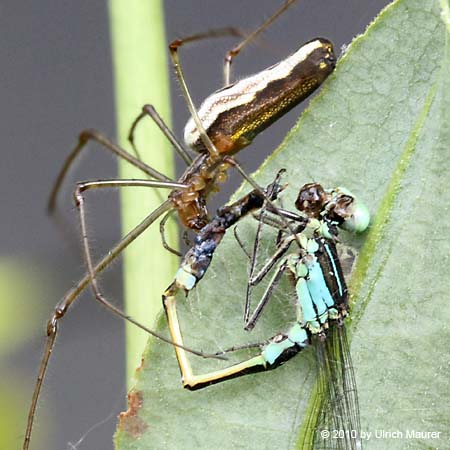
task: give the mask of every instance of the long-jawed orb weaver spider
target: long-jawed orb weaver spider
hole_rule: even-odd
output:
[[[90,285],[97,300],[115,314],[154,335],[150,330],[115,307],[101,293],[95,275],[105,269],[121,252],[156,220],[164,214],[163,224],[172,210],[177,210],[181,223],[196,232],[207,223],[206,197],[217,188],[217,184],[224,181],[229,167],[234,166],[247,180],[252,182],[231,155],[250,144],[255,136],[317,89],[332,71],[336,62],[331,42],[325,39],[317,38],[305,44],[296,52],[277,64],[252,76],[230,85],[230,69],[233,58],[255,37],[292,4],[295,0],[288,0],[276,13],[227,54],[224,71],[226,86],[207,98],[197,112],[187,89],[178,56],[178,48],[186,43],[207,37],[238,33],[232,28],[213,33],[203,33],[172,42],[169,47],[173,64],[192,117],[185,129],[185,142],[200,155],[193,159],[182,147],[151,105],[144,106],[143,111],[133,124],[130,131],[130,141],[134,147],[134,130],[142,118],[148,115],[158,124],[164,134],[189,166],[178,181],[173,181],[112,142],[96,130],[86,130],[80,133],[78,144],[66,160],[58,176],[50,197],[48,207],[50,213],[55,210],[57,196],[65,177],[73,162],[89,141],[94,141],[118,157],[127,161],[153,179],[131,180],[107,180],[78,182],[74,193],[75,203],[79,213],[84,256],[88,273],[64,297],[57,305],[47,325],[47,342],[30,408],[23,449],[28,449],[37,402],[51,353],[56,339],[58,323],[85,287]],[[87,235],[84,192],[93,189],[109,189],[119,187],[146,187],[172,189],[168,199],[138,225],[104,257],[94,264]]]

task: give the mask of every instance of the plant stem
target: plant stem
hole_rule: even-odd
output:
[[[170,123],[170,104],[167,68],[167,55],[162,2],[158,0],[135,0],[128,2],[117,0],[110,0],[109,5],[116,106],[117,131],[119,144],[129,150],[127,136],[131,125],[145,103],[153,104],[165,121]],[[137,240],[137,245],[131,245],[124,256],[124,282],[125,308],[127,313],[147,326],[152,327],[161,308],[161,294],[168,283],[176,268],[176,258],[162,248],[158,226],[153,226]],[[170,177],[174,174],[173,157],[170,147],[162,134],[148,118],[137,128],[136,142],[141,158],[148,164]],[[128,188],[121,191],[122,221],[122,232],[127,232],[162,202],[167,197],[167,191],[136,188]],[[127,378],[129,385],[144,348],[147,337],[144,332],[126,323]],[[119,167],[120,178],[144,178],[143,174],[125,162],[120,162]],[[167,237],[173,246],[177,244],[176,229],[172,226],[167,228]]]

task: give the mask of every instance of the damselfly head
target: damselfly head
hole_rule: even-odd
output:
[[[370,214],[367,207],[352,194],[351,192],[344,188],[337,188],[330,192],[330,198],[325,209],[324,214],[329,219],[338,223],[341,228],[351,232],[363,232],[368,227],[370,220]]]
[[[308,183],[303,186],[300,190],[297,198],[295,202],[296,208],[311,218],[319,218],[321,213],[323,209],[328,197],[325,191],[321,185],[317,183]]]

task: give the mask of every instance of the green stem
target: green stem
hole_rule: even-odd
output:
[[[125,2],[121,0],[109,0],[109,6],[114,74],[118,139],[120,145],[130,150],[127,140],[129,128],[145,103],[152,103],[164,119],[170,123],[170,104],[167,69],[167,54],[162,3],[158,0],[135,0],[131,2]],[[176,268],[176,259],[162,247],[158,226],[153,226],[126,250],[124,257],[124,289],[126,309],[127,313],[147,326],[152,327],[161,308],[161,294],[168,283]],[[161,133],[149,118],[137,128],[136,143],[142,158],[145,162],[170,177],[174,174],[173,157],[170,147]],[[121,196],[123,234],[128,231],[160,204],[167,195],[167,191],[138,188],[122,189]],[[127,354],[127,379],[129,384],[136,367],[139,363],[147,337],[145,333],[129,324],[126,325]],[[119,174],[121,178],[144,178],[144,174],[122,161],[119,165]],[[167,236],[172,245],[176,245],[176,231],[174,227],[168,227]]]

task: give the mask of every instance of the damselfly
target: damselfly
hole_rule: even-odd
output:
[[[322,448],[320,429],[326,427],[335,430],[341,430],[345,435],[327,443],[323,448],[330,443],[339,448],[361,449],[358,401],[344,325],[344,320],[349,311],[347,288],[336,250],[338,227],[361,233],[368,226],[369,216],[367,208],[345,189],[324,190],[320,185],[313,183],[301,187],[296,203],[299,214],[281,209],[273,210],[269,204],[268,209],[277,214],[273,217],[267,217],[264,208],[259,215],[260,220],[280,230],[276,251],[256,273],[254,263],[262,229],[259,225],[254,247],[244,315],[245,327],[249,332],[255,326],[284,273],[290,274],[295,287],[296,319],[294,325],[264,342],[250,345],[260,349],[259,354],[231,366],[203,374],[194,374],[186,352],[181,348],[175,348],[185,388],[198,389],[250,373],[274,369],[313,343],[316,349],[317,360],[319,364],[318,393],[319,402],[308,424],[313,431],[306,433],[305,445],[311,438],[316,448]],[[198,234],[196,244],[185,256],[175,279],[163,296],[170,332],[175,343],[184,344],[176,309],[176,295],[180,290],[189,293],[203,276],[226,229],[235,224],[246,213],[264,204],[264,198],[254,194],[243,203],[235,203],[221,210],[208,226]],[[274,272],[260,301],[250,315],[252,288],[260,283],[275,268]],[[223,352],[242,350],[249,345],[231,347]]]

